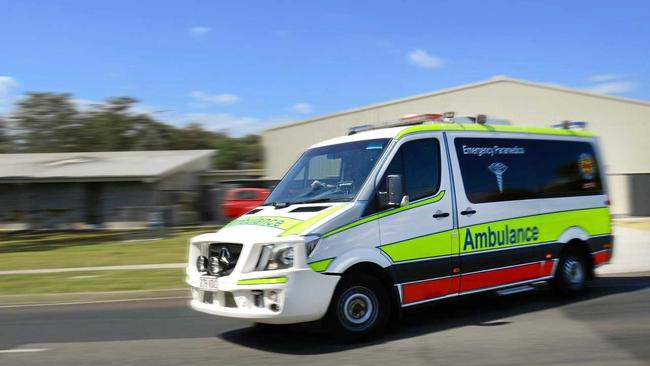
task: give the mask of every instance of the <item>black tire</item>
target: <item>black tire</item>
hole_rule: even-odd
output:
[[[566,296],[574,296],[586,290],[589,273],[588,263],[585,257],[585,253],[582,249],[575,247],[571,247],[564,251],[560,259],[553,281],[554,288],[559,295]]]
[[[356,342],[377,338],[382,334],[390,320],[391,304],[389,292],[378,279],[363,273],[353,273],[342,277],[333,295],[327,314],[324,319],[326,329],[335,341]]]

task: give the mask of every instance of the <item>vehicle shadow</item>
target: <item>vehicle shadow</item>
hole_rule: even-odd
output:
[[[631,275],[626,277],[604,277],[593,281],[589,290],[582,295],[569,299],[556,297],[551,289],[545,286],[533,291],[505,296],[498,296],[494,294],[485,294],[463,297],[448,301],[435,303],[405,311],[402,318],[388,331],[384,337],[376,341],[356,344],[342,344],[328,338],[315,325],[281,326],[255,326],[229,331],[217,336],[224,340],[242,346],[274,353],[304,355],[326,354],[374,345],[460,327],[479,326],[497,327],[511,323],[505,319],[522,314],[571,305],[598,298],[640,290],[650,287],[650,275],[635,276]]]

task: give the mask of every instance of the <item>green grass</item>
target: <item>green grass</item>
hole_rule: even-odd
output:
[[[185,275],[183,269],[162,269],[158,270],[134,270],[77,272],[27,275],[6,275],[0,276],[0,295],[42,294],[84,292],[94,292],[161,289],[180,288],[185,287],[184,280]]]
[[[43,232],[8,234],[0,234],[0,270],[35,269],[140,264],[175,263],[186,262],[189,238],[198,234],[216,230],[209,228],[170,229],[162,238],[155,238],[161,234],[131,231],[63,232],[55,232],[49,233]],[[3,283],[5,279],[3,275],[0,279]]]

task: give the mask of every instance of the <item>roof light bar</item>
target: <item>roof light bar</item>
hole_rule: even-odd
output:
[[[475,116],[456,116],[454,112],[446,112],[443,114],[437,114],[433,113],[425,114],[413,114],[405,116],[396,121],[391,121],[374,124],[367,124],[356,126],[349,129],[348,135],[352,135],[361,132],[371,130],[384,128],[406,126],[433,123],[477,124],[483,125],[489,122],[491,124],[507,125],[511,124],[509,120],[489,118],[484,114],[479,114]]]
[[[552,125],[553,128],[559,128],[569,130],[586,130],[588,123],[585,121],[584,121],[565,120],[560,123]]]

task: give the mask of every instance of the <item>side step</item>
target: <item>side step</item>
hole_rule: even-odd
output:
[[[521,286],[515,287],[499,290],[495,292],[500,296],[510,295],[512,294],[529,291],[534,290],[534,287],[529,285],[525,285]]]

